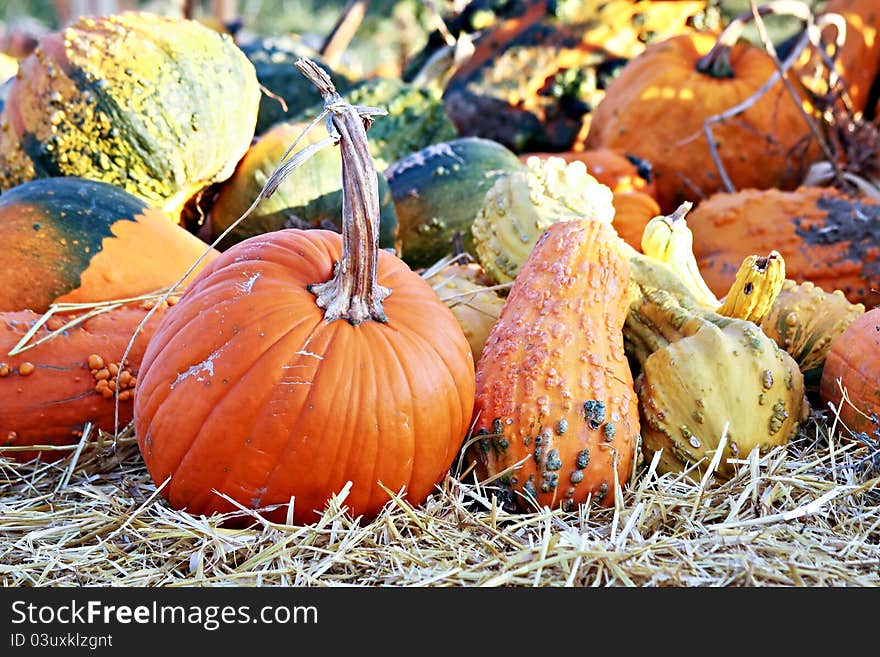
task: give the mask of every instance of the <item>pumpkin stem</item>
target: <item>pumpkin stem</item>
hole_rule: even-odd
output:
[[[751,8],[734,17],[720,34],[711,50],[697,61],[696,68],[698,72],[718,79],[735,77],[730,60],[730,51],[740,38],[746,25],[755,19],[755,13]],[[762,17],[766,15],[792,15],[806,22],[810,21],[812,14],[808,6],[799,0],[778,0],[764,4],[754,8],[758,15]]]
[[[392,292],[377,283],[377,272],[380,208],[377,177],[373,160],[369,150],[366,131],[374,115],[383,114],[384,110],[353,106],[340,96],[327,73],[310,60],[301,57],[295,64],[301,73],[315,85],[324,99],[324,107],[329,113],[327,130],[341,149],[343,189],[342,208],[342,235],[343,243],[341,260],[335,263],[332,278],[328,281],[310,285],[309,290],[316,295],[316,304],[325,310],[325,318],[328,322],[342,317],[355,326],[366,320],[387,321],[381,302]]]

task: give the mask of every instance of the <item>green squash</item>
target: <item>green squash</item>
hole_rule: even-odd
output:
[[[413,268],[429,266],[453,251],[452,239],[459,234],[465,251],[474,254],[471,224],[481,208],[486,193],[500,176],[524,170],[524,166],[513,152],[495,141],[471,137],[467,137],[434,144],[416,152],[390,166],[385,172],[397,212],[401,257]]]
[[[382,171],[392,163],[412,153],[432,144],[457,138],[456,129],[446,114],[441,100],[435,92],[413,86],[394,78],[374,77],[360,82],[342,94],[351,104],[380,107],[388,111],[387,115],[377,117],[367,133],[371,152],[378,171]],[[311,121],[323,110],[323,104],[317,102],[316,92],[314,96],[316,104],[299,115],[298,121]]]
[[[298,37],[275,35],[257,37],[238,44],[255,68],[257,79],[265,90],[260,101],[255,133],[260,136],[276,123],[291,120],[315,104],[317,98],[315,88],[295,67],[295,62],[301,57],[307,57],[326,69],[331,76],[338,91],[342,93],[352,85],[351,80],[337,70],[331,70],[321,59],[317,52]]]

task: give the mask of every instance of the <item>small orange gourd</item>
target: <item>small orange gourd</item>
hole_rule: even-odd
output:
[[[34,345],[10,355],[35,324],[44,318],[39,314],[29,310],[0,312],[0,447],[13,447],[17,449],[0,451],[1,455],[23,462],[38,455],[44,460],[53,460],[69,455],[70,451],[37,449],[37,446],[59,446],[76,444],[81,438],[86,424],[91,423],[94,429],[111,432],[128,424],[132,418],[134,389],[145,348],[168,307],[166,302],[155,308],[132,341],[132,337],[155,301],[129,303],[87,318],[79,325],[64,327],[83,313],[58,313],[49,318],[23,346]],[[124,366],[118,367],[127,350]]]
[[[825,408],[839,409],[840,419],[847,428],[856,434],[863,433],[875,442],[880,440],[880,356],[880,306],[856,318],[841,335],[835,338],[824,364],[820,386],[820,396]],[[844,389],[848,402],[843,401]]]

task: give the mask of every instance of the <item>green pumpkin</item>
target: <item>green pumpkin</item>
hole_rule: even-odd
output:
[[[85,17],[64,30],[42,36],[35,51],[23,60],[0,117],[0,191],[35,178],[75,176],[111,183],[137,195],[177,219],[184,203],[201,188],[229,177],[253,138],[260,93],[254,68],[228,35],[223,35],[195,21],[167,18],[149,13],[129,12],[99,18]]]
[[[453,251],[452,241],[456,234],[460,235],[465,251],[474,254],[471,224],[481,208],[486,193],[500,176],[524,170],[524,166],[513,152],[496,142],[479,138],[467,137],[431,145],[396,162],[385,171],[398,217],[401,256],[412,268],[427,267]]]
[[[271,196],[261,201],[248,216],[218,244],[218,249],[223,250],[249,237],[285,228],[324,228],[340,230],[342,213],[341,157],[338,147],[327,146],[320,150],[287,176]],[[257,197],[285,152],[303,132],[310,123],[278,123],[256,141],[242,159],[232,177],[220,185],[208,211],[210,234],[217,237],[240,217]],[[389,186],[382,175],[377,173],[380,203],[380,247],[395,250],[397,238],[397,217]],[[304,137],[297,149],[318,142],[327,135],[323,125],[318,125]]]

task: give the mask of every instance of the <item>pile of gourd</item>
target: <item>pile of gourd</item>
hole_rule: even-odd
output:
[[[19,460],[57,458],[70,446],[132,423],[145,464],[170,505],[196,513],[227,513],[229,524],[249,522],[248,508],[276,521],[307,523],[343,488],[352,513],[372,518],[397,493],[421,504],[462,456],[464,475],[497,488],[509,508],[611,504],[648,458],[656,471],[728,478],[755,448],[762,453],[791,441],[812,409],[839,413],[846,439],[880,441],[880,257],[879,10],[872,0],[830,0],[819,15],[793,8],[803,26],[771,57],[766,46],[740,38],[751,14],[720,21],[705,1],[503,2],[476,0],[448,23],[455,43],[433,36],[400,76],[353,79],[295,39],[236,39],[201,23],[135,12],[83,20],[41,39],[35,51],[20,62],[0,115],[0,236],[5,254],[0,289],[0,454]],[[769,3],[760,14],[791,10],[792,3]],[[830,45],[823,51],[805,42],[818,32]]]

